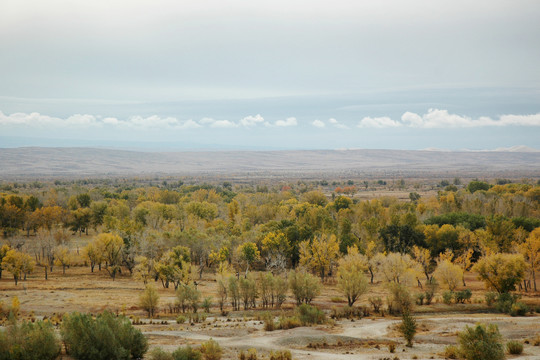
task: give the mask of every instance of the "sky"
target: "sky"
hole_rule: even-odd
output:
[[[0,148],[26,146],[94,146],[159,150],[251,150],[372,148],[381,149],[493,149],[522,145],[540,149],[540,2],[536,0],[453,0],[381,0],[377,1],[237,0],[92,0],[2,0],[0,7]]]

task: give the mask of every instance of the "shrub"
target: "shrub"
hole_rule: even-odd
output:
[[[383,304],[383,300],[379,297],[370,297],[368,300],[372,306],[374,312],[379,313],[381,308]]]
[[[286,350],[282,351],[275,351],[277,352],[272,351],[270,354],[269,360],[292,360],[292,356],[290,351],[289,350]]]
[[[298,318],[301,322],[304,325],[321,324],[325,322],[326,318],[324,312],[313,306],[307,304],[303,304],[295,308],[295,312]]]
[[[459,359],[460,355],[459,347],[452,345],[446,347],[444,353],[444,357],[450,359]]]
[[[456,303],[465,303],[465,301],[469,301],[471,299],[472,295],[472,293],[470,289],[466,289],[466,290],[454,292],[454,299]]]
[[[265,331],[274,331],[275,329],[275,325],[273,317],[270,313],[267,312],[263,314],[262,318],[264,322],[264,327]]]
[[[302,303],[308,304],[320,293],[321,287],[321,282],[319,278],[309,273],[300,271],[291,271],[288,278],[289,286],[298,305]]]
[[[249,349],[248,349],[247,353],[244,353],[242,350],[239,354],[238,359],[241,360],[256,360],[258,359],[257,350],[253,348]]]
[[[174,359],[171,353],[165,351],[161,348],[157,347],[150,351],[150,360],[174,360]]]
[[[510,311],[510,315],[514,317],[515,316],[525,316],[528,311],[529,311],[529,307],[525,304],[521,302],[517,302],[517,303],[512,304]]]
[[[498,296],[496,292],[487,292],[485,295],[485,300],[487,305],[491,307],[496,301]]]
[[[186,322],[187,318],[185,316],[181,315],[180,315],[176,318],[176,322],[179,324],[182,324]]]
[[[438,287],[438,283],[436,279],[433,276],[426,284],[426,290],[424,294],[425,296],[425,303],[426,305],[430,305],[435,295],[435,293]]]
[[[146,352],[148,347],[147,341],[140,331],[134,328],[129,319],[123,316],[117,317],[109,312],[105,312],[99,315],[94,320],[90,314],[82,314],[75,312],[64,317],[61,330],[62,338],[66,346],[67,353],[74,358],[80,360],[105,359],[126,359],[130,358],[137,359],[141,359]]]
[[[399,284],[395,284],[390,288],[391,292],[391,297],[388,304],[390,313],[400,313],[409,312],[413,307],[411,296],[409,290],[404,286]]]
[[[394,343],[390,343],[388,346],[389,351],[390,353],[394,353],[396,348],[396,345]]]
[[[453,297],[454,299],[454,293],[451,291],[445,291],[442,296],[443,296],[443,301],[445,304],[450,305],[452,302]]]
[[[514,355],[518,355],[522,354],[523,350],[523,344],[517,341],[511,341],[507,342],[506,346],[508,353]]]
[[[407,347],[412,347],[412,340],[413,340],[416,333],[417,327],[416,321],[412,315],[411,316],[410,312],[407,311],[403,313],[402,318],[402,322],[399,328],[400,331],[407,342]]]
[[[201,360],[202,356],[201,352],[192,348],[188,345],[189,346],[182,347],[178,347],[172,354],[173,359],[176,360]]]
[[[363,313],[362,308],[356,307],[345,306],[340,308],[333,307],[331,317],[334,319],[348,318],[349,319],[357,318],[361,318]]]
[[[57,358],[61,350],[60,342],[56,336],[51,323],[47,321],[37,321],[36,323],[24,322],[19,325],[13,317],[11,322],[4,330],[0,330],[0,359],[12,360],[30,360],[34,359],[47,360],[53,360]]]
[[[279,320],[278,327],[280,329],[286,330],[302,326],[302,322],[295,316],[291,317],[281,316]]]
[[[147,285],[143,293],[140,297],[140,304],[143,309],[147,312],[149,317],[153,317],[157,308],[159,301],[159,296],[155,288],[151,285]]]
[[[223,352],[220,346],[215,340],[211,339],[202,344],[201,347],[201,351],[205,360],[220,360]]]
[[[499,312],[508,314],[510,313],[512,309],[512,305],[514,305],[519,298],[519,296],[508,293],[503,293],[499,295],[495,304],[495,307]]]
[[[201,306],[205,311],[206,313],[210,313],[210,309],[212,305],[212,297],[206,297],[202,303]]]
[[[421,293],[416,295],[416,304],[419,305],[423,305],[425,297],[425,296],[426,295]]]
[[[460,346],[460,354],[467,360],[501,360],[505,358],[504,351],[502,343],[502,339],[497,326],[493,324],[486,326],[478,323],[475,327],[466,326],[465,330],[458,333],[458,339]]]

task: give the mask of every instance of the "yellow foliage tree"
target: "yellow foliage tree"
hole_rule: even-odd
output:
[[[521,282],[525,275],[527,265],[522,254],[494,253],[483,257],[477,262],[472,270],[477,272],[480,279],[485,282],[487,287],[495,290],[499,293],[506,293],[515,290],[515,286]]]
[[[34,270],[35,262],[30,255],[18,251],[14,249],[9,249],[6,253],[2,260],[2,268],[6,270],[12,274],[16,285],[21,278],[21,275],[25,275],[30,273]]]
[[[385,254],[379,253],[374,260],[377,264],[378,271],[379,271],[387,282],[406,285],[411,283],[418,275],[421,271],[419,266],[408,254],[394,253]]]
[[[357,246],[347,248],[347,255],[340,259],[338,268],[337,277],[338,287],[347,298],[349,306],[352,306],[361,295],[365,293],[368,287],[368,282],[364,273],[367,268],[367,263],[366,258],[359,253]]]
[[[536,278],[536,271],[540,266],[540,228],[535,228],[530,234],[527,238],[524,243],[520,244],[519,247],[520,252],[528,263],[531,274],[533,281],[534,291],[537,291]]]
[[[299,246],[300,254],[300,264],[320,275],[322,281],[337,261],[339,253],[339,245],[336,237],[333,233],[331,236],[323,235],[319,236],[312,240],[311,245],[308,240],[301,242]]]
[[[435,278],[441,283],[447,287],[450,291],[454,291],[457,287],[459,282],[462,280],[463,274],[461,267],[453,263],[449,259],[445,259],[438,262],[437,268],[435,269],[434,274]]]

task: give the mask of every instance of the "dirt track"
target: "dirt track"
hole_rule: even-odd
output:
[[[443,359],[444,346],[457,343],[456,332],[462,330],[467,325],[471,326],[478,322],[497,324],[506,340],[531,338],[540,333],[540,317],[515,318],[490,314],[484,315],[432,317],[424,316],[418,317],[419,331],[413,349],[406,348],[395,329],[400,320],[388,318],[367,318],[355,321],[343,320],[338,322],[332,327],[303,327],[287,330],[279,330],[266,333],[259,321],[235,322],[231,323],[222,318],[215,320],[207,319],[207,325],[183,326],[184,330],[160,329],[143,329],[145,335],[149,336],[152,344],[172,350],[179,345],[194,344],[213,338],[224,348],[238,350],[256,349],[260,353],[289,349],[295,359],[353,359],[368,360],[399,356],[400,359],[412,359],[414,355],[419,359]],[[525,345],[525,350],[522,356],[511,358],[528,359],[540,359],[540,346]],[[238,331],[238,335],[224,336],[228,332],[214,330],[229,326],[231,334]],[[395,355],[388,351],[388,343],[397,343]]]

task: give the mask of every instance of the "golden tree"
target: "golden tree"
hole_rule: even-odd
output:
[[[367,268],[367,262],[364,256],[359,254],[357,246],[347,248],[348,254],[341,259],[339,261],[337,276],[338,287],[347,298],[349,306],[352,306],[360,296],[366,292],[368,286],[368,282],[364,273]]]
[[[339,245],[336,236],[333,234],[329,236],[325,235],[319,236],[312,240],[311,245],[308,240],[301,242],[299,247],[300,251],[300,264],[313,271],[319,274],[323,282],[326,275],[337,261],[339,253]]]
[[[530,234],[527,238],[524,243],[520,244],[519,247],[520,252],[528,263],[531,274],[533,281],[534,291],[537,291],[536,279],[535,275],[537,270],[540,266],[540,228],[535,228]]]
[[[527,265],[522,254],[496,253],[482,257],[472,269],[477,272],[480,279],[485,283],[487,287],[493,289],[499,293],[507,293],[514,290],[516,285],[521,282],[525,275]]]

